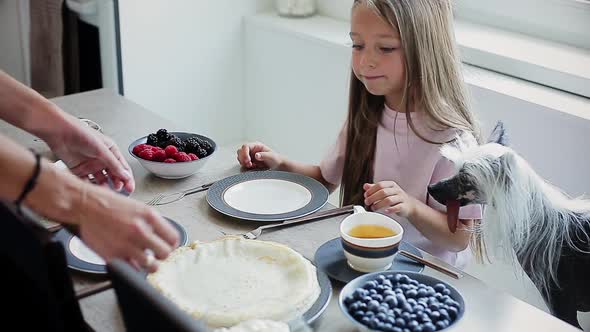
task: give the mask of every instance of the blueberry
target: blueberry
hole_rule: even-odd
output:
[[[402,276],[401,274],[397,274],[397,273],[393,275],[393,280],[396,282],[400,282],[401,278],[402,280]]]
[[[435,325],[430,322],[426,322],[422,327],[422,331],[425,332],[432,332],[436,331],[436,329]]]
[[[449,307],[447,310],[449,315],[451,319],[452,320],[456,319],[458,315],[459,311],[456,307]]]
[[[427,296],[433,296],[437,293],[436,292],[433,287],[428,286],[426,289],[427,291]]]
[[[411,314],[407,312],[402,312],[401,317],[402,318],[407,321],[411,320]]]
[[[436,293],[434,296],[435,299],[439,301],[443,301],[443,296],[444,298],[443,294],[439,293]]]
[[[360,310],[356,311],[351,315],[355,318],[355,319],[360,321],[364,316],[365,318],[365,312]]]
[[[391,289],[393,286],[390,280],[387,279],[383,281],[382,284],[386,289]]]
[[[365,313],[365,317],[372,318],[375,316],[375,312],[371,311],[366,311]]]
[[[441,283],[436,283],[438,284],[435,284],[433,288],[434,288],[434,290],[438,292],[442,292],[442,291],[447,288],[446,287],[445,285]]]
[[[365,311],[367,308],[367,304],[365,302],[359,301],[358,300],[359,305],[359,309]]]
[[[422,326],[420,325],[417,326],[411,329],[411,332],[423,332]]]
[[[444,305],[445,304],[449,306],[456,306],[455,303],[456,302],[451,299],[448,299],[444,301]]]
[[[344,302],[347,306],[348,305],[354,302],[355,300],[355,298],[351,295],[345,297]]]
[[[377,286],[377,282],[372,280],[367,282],[366,282],[363,287],[363,288],[368,290],[373,289]]]
[[[400,328],[396,326],[394,326],[392,330],[392,332],[402,332],[404,331]]]
[[[443,296],[444,295],[449,295],[450,297],[451,291],[448,289],[446,289],[442,291]]]
[[[450,299],[452,298],[448,295],[442,295],[440,301],[443,302],[449,299]]]
[[[390,296],[395,296],[395,292],[394,291],[390,289],[386,289],[383,293],[383,296],[386,297],[392,295]]]
[[[407,298],[413,298],[417,297],[418,293],[416,290],[412,289],[411,289],[409,290],[405,293],[405,294]]]
[[[381,274],[377,276],[376,281],[379,281],[377,282],[381,283],[388,278],[385,275]]]
[[[382,312],[378,313],[375,317],[378,319],[382,322],[386,321],[387,317],[387,315],[385,313]]]
[[[395,326],[402,328],[405,328],[406,326],[406,321],[402,318],[397,318],[395,321]]]
[[[386,313],[388,312],[388,308],[385,308],[387,307],[381,305],[381,306],[378,307],[376,312],[379,313]]]
[[[408,313],[412,313],[413,311],[413,310],[412,306],[408,303],[406,302],[407,303],[403,303],[401,307],[402,311],[404,311]]]
[[[402,310],[400,308],[397,308],[393,309],[393,312],[395,316],[399,316],[402,315]]]
[[[440,330],[445,328],[449,325],[444,323],[446,322],[443,320],[441,321],[437,321],[435,325],[439,331]]]
[[[420,289],[424,288],[424,289],[428,287],[426,284],[420,283],[418,285],[419,290]]]
[[[415,307],[417,305],[417,301],[413,298],[409,298],[411,299],[407,299],[407,303],[411,305],[413,307]]]
[[[375,290],[376,289],[378,293],[381,293],[387,289],[382,285],[381,284],[377,286],[376,286]]]
[[[414,311],[417,312],[422,311],[426,308],[424,306],[420,304],[416,304],[414,307]]]
[[[371,318],[368,325],[369,327],[374,329],[377,328],[380,323],[380,321],[375,317],[373,318]]]
[[[390,308],[394,308],[397,307],[398,302],[396,297],[392,295],[389,295],[384,298],[384,302],[387,303]]]
[[[373,300],[370,296],[366,296],[364,297],[363,297],[361,301],[367,304],[371,301]]]
[[[349,305],[348,306],[349,311],[352,312],[356,311],[360,309],[360,302],[355,302]]]
[[[434,311],[429,315],[432,321],[434,322],[439,321],[441,317],[440,312],[436,311]]]
[[[406,328],[405,329],[404,327],[403,332],[412,332],[410,329]]]
[[[383,322],[383,326],[382,329],[387,332],[391,331],[393,329],[393,325],[391,323],[385,322],[384,324]]]
[[[428,316],[429,315],[425,313],[420,316],[419,315],[419,320],[423,323],[431,322],[431,318]]]
[[[424,313],[424,311],[422,310],[417,311],[414,307],[414,314],[418,317],[422,316]]]
[[[416,320],[417,319],[417,315],[415,313],[411,313],[413,314],[410,314],[410,319],[412,320]]]
[[[428,298],[428,305],[435,304],[439,303],[438,299],[435,298],[435,297],[432,297]]]
[[[397,294],[396,296],[398,303],[398,305],[403,305],[401,304],[406,303],[406,299],[404,295],[402,294]]]
[[[447,310],[443,309],[440,309],[439,311],[442,319],[449,320],[450,322],[450,316]]]
[[[410,284],[413,285],[418,286],[419,284],[420,283],[416,280],[410,279]]]
[[[406,284],[401,284],[399,287],[402,291],[406,291],[410,289],[410,285]]]
[[[381,306],[387,309],[387,310],[392,309],[389,305],[389,304],[384,301],[383,300],[380,304]]]
[[[429,315],[430,314],[432,313],[432,310],[428,308],[425,308],[424,311],[424,313]]]
[[[413,328],[419,325],[419,323],[415,320],[410,320],[412,321],[408,322],[407,327],[413,329],[415,329]]]
[[[368,317],[366,316],[360,319],[362,320],[360,321],[363,325],[368,326],[371,319]]]
[[[434,303],[429,305],[429,309],[430,309],[434,312],[439,310],[440,308],[440,304],[436,303]]]
[[[374,294],[378,294],[378,291],[374,288],[370,288],[368,292],[369,296]]]
[[[356,288],[358,289],[355,289],[352,295],[355,299],[359,300],[363,298],[364,296],[368,295],[368,293],[365,289],[361,288]]]
[[[367,304],[367,310],[370,311],[377,312],[377,310],[380,306],[380,303],[378,301],[372,300]]]
[[[379,294],[374,294],[370,296],[373,300],[375,300],[379,302],[382,302],[383,300],[383,296]]]
[[[410,283],[410,278],[406,275],[401,275],[400,280],[399,278],[399,283],[402,284],[406,284]]]
[[[417,293],[418,295],[418,297],[426,297],[427,295],[428,294],[426,289],[424,288],[419,288]]]

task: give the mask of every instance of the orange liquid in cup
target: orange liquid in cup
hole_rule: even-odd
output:
[[[348,233],[350,236],[358,238],[382,238],[394,236],[397,234],[394,230],[385,226],[379,225],[366,224],[362,225],[358,225],[353,227]]]

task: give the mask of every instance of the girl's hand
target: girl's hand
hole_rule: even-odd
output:
[[[86,179],[88,175],[92,174],[98,184],[103,184],[107,183],[108,179],[103,173],[104,170],[113,183],[114,189],[120,191],[123,187],[127,192],[131,192],[135,189],[135,185],[131,169],[115,143],[108,137],[77,122],[68,122],[58,136],[53,137],[45,140],[58,158],[59,158],[69,167],[71,172],[77,176]]]
[[[384,209],[385,213],[395,213],[400,216],[407,218],[414,214],[417,203],[416,199],[409,195],[393,181],[384,181],[374,184],[365,184],[363,185],[365,201],[365,205],[374,211]]]
[[[237,159],[242,166],[248,168],[263,168],[278,169],[283,163],[283,158],[268,147],[262,143],[257,142],[253,143],[244,144],[241,148],[237,150]]]

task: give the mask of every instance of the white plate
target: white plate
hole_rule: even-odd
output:
[[[312,200],[312,194],[308,189],[297,183],[276,179],[261,179],[249,181],[239,183],[227,189],[223,196],[224,201],[230,206],[239,211],[256,214],[275,214],[286,213],[294,211],[304,207]]]

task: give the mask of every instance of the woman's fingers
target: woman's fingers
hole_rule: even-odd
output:
[[[180,238],[178,232],[168,221],[152,210],[147,214],[146,220],[151,227],[154,233],[160,238],[164,240],[167,244],[173,248],[177,246],[179,242]]]

